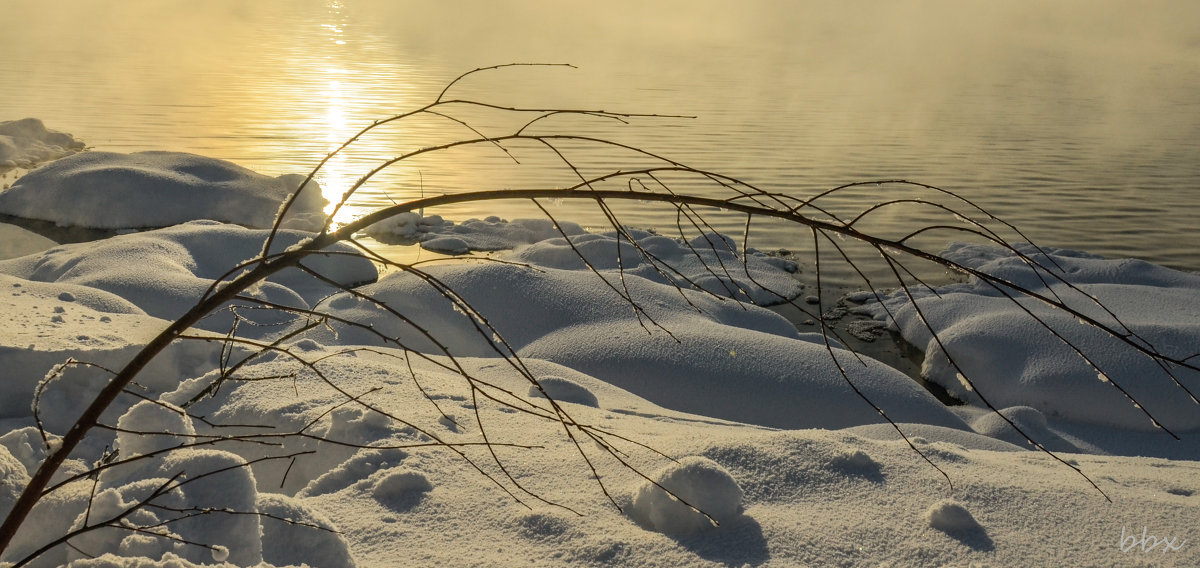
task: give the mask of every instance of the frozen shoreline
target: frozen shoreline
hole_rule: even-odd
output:
[[[1082,369],[1013,317],[1022,310],[977,282],[951,284],[917,298],[981,392],[998,402],[1005,416],[1097,482],[1112,504],[1066,465],[1034,450],[960,385],[941,348],[923,331],[912,303],[898,296],[853,304],[887,324],[886,305],[902,335],[927,349],[922,372],[971,405],[947,408],[896,369],[825,346],[819,335],[800,333],[779,314],[727,298],[805,297],[787,262],[758,253],[742,264],[728,238],[707,234],[687,243],[636,231],[629,234],[686,279],[665,276],[619,237],[538,226],[484,219],[437,238],[523,245],[504,262],[429,265],[425,277],[396,273],[348,293],[295,271],[272,278],[239,305],[239,338],[281,342],[282,349],[247,365],[238,376],[273,380],[229,381],[209,397],[196,397],[218,378],[230,355],[209,339],[180,342],[143,375],[140,394],[163,404],[125,400],[105,419],[126,433],[97,432],[65,467],[68,474],[84,471],[114,445],[126,455],[217,436],[254,435],[267,423],[279,432],[302,432],[279,448],[229,439],[210,449],[183,449],[107,471],[91,482],[66,485],[33,516],[3,560],[14,560],[88,514],[114,514],[177,470],[210,471],[260,458],[317,453],[256,463],[178,490],[178,505],[233,508],[272,516],[206,514],[166,524],[171,536],[215,549],[111,528],[92,532],[48,553],[43,563],[85,566],[214,564],[425,565],[820,565],[1067,564],[1197,563],[1200,548],[1126,548],[1125,536],[1146,532],[1176,544],[1194,539],[1200,492],[1200,411],[1147,361],[1121,353],[1071,320],[1052,323],[1094,353],[1115,383],[1125,384],[1181,441],[1157,432],[1087,366]],[[46,451],[29,412],[37,383],[68,356],[117,367],[229,267],[255,255],[267,232],[208,220],[38,251],[0,263],[9,326],[0,335],[0,363],[7,371],[0,440],[1,506],[7,507]],[[1174,358],[1200,344],[1200,276],[1072,251],[1049,250],[1065,275]],[[58,436],[107,375],[95,368],[73,368],[44,387],[39,406],[46,430]],[[948,255],[1036,290],[1040,284],[1012,254],[958,244]],[[376,280],[376,268],[360,257],[337,255],[313,264],[336,284]],[[330,315],[330,323],[291,337],[302,320],[252,308],[254,299]],[[836,365],[949,477],[954,489],[849,388]],[[565,435],[542,391],[603,444],[580,446]],[[637,471],[670,486],[722,521],[718,528],[653,488]],[[133,222],[162,213],[146,198],[118,201]],[[229,333],[233,316],[225,312],[200,324],[211,338]],[[68,199],[73,185],[51,183],[41,197],[45,207]],[[169,510],[145,510],[136,523],[156,524],[173,517]],[[247,176],[250,194],[266,192],[276,178]],[[158,163],[176,182],[192,159]],[[1196,390],[1200,374],[1178,368],[1179,379]],[[506,471],[478,444],[486,433]],[[205,184],[176,184],[169,192],[205,192]],[[278,244],[281,250],[307,236],[290,230]],[[455,451],[421,447],[434,440],[459,445]],[[367,295],[406,317],[400,321],[367,300]],[[281,524],[275,516],[340,531]],[[254,215],[273,214],[277,205],[263,200]],[[684,459],[681,466],[632,442]],[[704,267],[717,263],[744,269],[716,273]],[[403,338],[401,350],[380,336]],[[160,190],[134,184],[142,196]],[[419,225],[413,217],[391,229]],[[520,356],[517,366],[496,354]]]

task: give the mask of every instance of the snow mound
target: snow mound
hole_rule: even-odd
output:
[[[25,465],[4,446],[0,446],[0,511],[8,512],[17,500],[25,486],[30,482],[30,476]]]
[[[1011,443],[1015,445],[1033,449],[1032,445],[1013,427],[1014,425],[1031,438],[1050,451],[1080,453],[1080,448],[1063,438],[1049,427],[1045,416],[1035,408],[1023,406],[1002,409],[999,414],[993,413],[985,414],[970,422],[972,429],[981,434]]]
[[[47,455],[48,450],[37,429],[32,426],[14,429],[0,436],[0,445],[6,449],[25,466],[26,470],[32,475]],[[50,443],[54,443],[53,436]]]
[[[396,469],[388,472],[377,481],[373,487],[373,495],[380,500],[386,500],[402,498],[415,493],[424,493],[432,490],[433,486],[425,476],[419,472],[402,469]]]
[[[17,167],[28,168],[35,166],[39,163],[56,159],[82,150],[85,144],[69,134],[47,129],[41,120],[34,118],[26,118],[18,120],[0,122],[0,170]]]
[[[381,504],[396,510],[407,510],[419,503],[426,493],[433,490],[433,485],[423,473],[403,468],[396,468],[382,473],[375,482],[372,488],[372,494]]]
[[[776,304],[797,296],[804,286],[789,274],[799,269],[794,262],[765,254],[752,248],[743,251],[733,239],[724,235],[709,233],[687,240],[671,238],[640,230],[628,229],[624,232],[588,233],[578,224],[540,219],[517,219],[510,221],[495,217],[468,220],[458,224],[435,215],[425,217],[410,211],[367,227],[366,234],[389,245],[420,243],[423,248],[446,254],[457,255],[475,251],[514,250],[509,256],[514,260],[536,266],[569,270],[598,270],[614,283],[623,275],[636,275],[650,280],[762,305]]]
[[[22,176],[7,190],[0,193],[0,214],[53,222],[59,225],[107,229],[162,227],[199,219],[208,219],[258,228],[270,228],[282,201],[298,188],[305,177],[297,174],[269,177],[222,160],[178,152],[150,151],[127,154],[108,152],[84,152],[60,159]],[[284,227],[318,231],[324,223],[323,209],[326,203],[317,184],[311,181],[288,213]]]
[[[838,454],[830,460],[830,464],[834,467],[843,471],[859,473],[872,472],[878,472],[880,466],[872,457],[860,449],[855,449]]]
[[[161,537],[114,528],[106,528],[86,533],[77,543],[81,546],[66,551],[68,560],[111,553],[123,556],[157,558],[168,552],[180,554],[183,559],[196,563],[206,563],[215,559],[241,566],[257,565],[262,562],[262,534],[256,502],[258,494],[253,474],[241,457],[228,452],[209,449],[183,449],[123,464],[119,475],[109,468],[101,474],[94,500],[74,518],[76,526],[117,515],[149,497],[168,482],[175,488],[153,499],[154,506],[139,509],[128,517],[131,522],[164,528]],[[152,412],[138,411],[123,417],[123,427],[141,428],[152,427],[162,416],[157,414],[146,420],[136,419]],[[122,448],[121,458],[134,457],[128,448]],[[177,546],[183,540],[204,546]]]
[[[638,230],[628,230],[627,234],[636,241],[632,244],[627,237],[614,232],[573,236],[569,239],[558,237],[542,241],[515,252],[513,258],[537,266],[573,270],[597,269],[615,282],[621,274],[638,276],[655,282],[704,291],[708,293],[761,305],[777,304],[800,295],[803,285],[790,275],[799,269],[794,262],[771,256],[751,248],[744,251],[728,236],[710,233],[685,241]]]
[[[76,284],[119,296],[155,317],[173,320],[192,307],[216,279],[241,261],[256,256],[260,251],[268,232],[208,221],[196,221],[185,224],[141,233],[122,235],[99,241],[58,246],[40,253],[0,262],[0,272],[35,281]],[[333,288],[298,270],[288,268],[246,293],[254,297],[289,306],[304,308],[332,292]],[[304,265],[341,284],[356,284],[376,279],[378,273],[370,261],[354,253],[333,256],[315,255],[304,261]],[[261,324],[281,323],[281,314],[264,310],[241,310],[240,315]],[[201,322],[199,327],[227,331],[233,316],[225,310]],[[281,250],[311,236],[306,232],[286,230],[277,235],[277,250]],[[339,244],[327,250],[343,253],[353,253],[351,246]]]
[[[401,450],[375,450],[363,449],[312,481],[297,494],[298,497],[310,497],[339,491],[367,480],[375,473],[400,463],[409,455]]]
[[[552,361],[599,379],[665,407],[711,417],[782,428],[822,427],[835,428],[883,421],[877,412],[857,398],[822,345],[803,340],[788,320],[768,310],[695,291],[682,291],[630,274],[609,288],[591,272],[490,263],[481,265],[445,265],[426,268],[439,286],[409,273],[394,273],[359,289],[410,320],[405,323],[373,304],[342,293],[327,300],[331,315],[370,326],[367,330],[330,322],[332,331],[315,330],[311,338],[325,344],[394,346],[378,336],[394,338],[408,348],[425,353],[494,358],[511,350],[524,358]],[[967,430],[967,425],[904,374],[866,357],[861,364],[848,352],[836,350],[852,382],[897,420],[928,423]],[[463,304],[448,300],[438,288],[447,286]],[[466,313],[468,303],[492,328]],[[635,312],[623,295],[633,300],[643,311]]]
[[[95,558],[82,558],[73,561],[70,566],[74,568],[197,568],[214,566],[212,562],[193,563],[170,552],[165,552],[159,560],[141,556],[121,556],[111,553],[106,553]],[[233,565],[225,563],[214,565],[217,566],[233,566]],[[153,537],[144,537],[148,539]]]
[[[245,461],[235,454],[216,450],[188,449],[170,453],[161,461],[160,476],[165,477],[184,471],[187,482],[177,493],[182,493],[179,499],[188,507],[224,509],[246,513],[257,513],[257,487],[253,473],[244,465]],[[251,566],[263,562],[262,531],[258,515],[249,514],[231,515],[212,514],[185,518],[170,524],[171,530],[185,539],[227,548],[229,563],[241,566]],[[184,557],[195,562],[202,562],[213,559],[212,551],[201,548],[191,547],[184,550]]]
[[[114,369],[124,365],[143,344],[153,338],[168,323],[146,315],[136,306],[115,294],[75,284],[36,282],[0,274],[0,311],[6,314],[5,333],[0,335],[0,368],[5,369],[4,396],[0,398],[0,418],[30,418],[35,388],[54,367],[71,358]],[[67,368],[44,386],[39,405],[45,425],[52,432],[63,434],[91,398],[111,377],[98,367],[75,366]],[[154,360],[138,380],[150,392],[174,389],[179,377],[205,372],[216,365],[220,346],[199,342],[176,342]],[[124,410],[114,409],[114,414],[105,418],[115,421]]]
[[[278,566],[306,564],[313,567],[330,568],[351,568],[355,564],[346,541],[333,524],[322,514],[298,500],[283,495],[268,493],[259,493],[257,503],[258,511],[264,515],[260,520],[263,533],[263,558],[265,562]]]
[[[558,402],[574,403],[598,408],[599,404],[595,395],[585,387],[565,378],[559,377],[543,377],[538,379],[541,390],[536,386],[529,387],[529,397],[542,397],[542,391]]]
[[[584,229],[576,223],[568,222],[555,223],[547,219],[516,219],[511,221],[492,216],[481,220],[472,218],[457,224],[436,215],[424,216],[416,211],[399,214],[370,226],[364,231],[371,237],[386,244],[410,244],[419,243],[425,249],[446,254],[465,254],[472,251],[489,251],[510,250],[520,246],[558,237],[585,234]]]
[[[140,401],[124,413],[118,420],[116,446],[125,456],[147,454],[191,442],[195,434],[195,430],[191,420],[181,408],[164,402]]]
[[[971,431],[917,423],[902,423],[898,425],[910,440],[918,444],[945,444],[960,448],[998,452],[1019,452],[1028,447],[1023,440],[1020,446]],[[870,424],[847,428],[840,431],[874,440],[887,441],[900,441],[902,437],[891,424]]]
[[[731,521],[740,514],[743,496],[742,489],[727,470],[712,460],[698,456],[689,456],[651,476],[662,488],[647,481],[636,490],[629,512],[631,516],[646,528],[674,536],[687,536],[715,528],[711,520],[696,509],[704,512],[718,523]],[[668,494],[663,487],[675,495]]]
[[[611,288],[589,271],[528,267],[502,263],[434,265],[425,270],[439,285],[407,272],[390,273],[378,282],[357,289],[405,315],[456,356],[497,356],[490,330],[480,335],[476,320],[466,314],[468,306],[484,317],[510,346],[517,350],[544,336],[582,324],[609,323],[634,326],[644,334],[646,330],[638,324],[638,315],[622,296],[632,299],[642,308],[642,322],[653,329],[646,316],[662,321],[681,317],[743,327],[789,337],[796,337],[796,330],[786,319],[766,310],[699,293],[679,291],[630,274],[621,282],[616,275],[604,275]],[[384,336],[401,338],[406,345],[423,352],[440,352],[440,348],[417,328],[399,321],[371,303],[344,293],[329,298],[326,304],[332,314],[368,324]],[[319,344],[379,344],[378,334],[333,323],[337,336],[313,334]],[[442,286],[449,288],[461,302],[449,301],[442,292]],[[679,305],[684,297],[696,308]]]
[[[963,505],[953,500],[948,499],[939,501],[928,508],[925,514],[926,519],[930,527],[949,533],[956,533],[967,532],[981,529],[980,525]]]
[[[1054,419],[1146,431],[1155,429],[1143,408],[1165,426],[1177,431],[1200,428],[1200,410],[1155,361],[1104,331],[1034,299],[1020,297],[1016,303],[986,283],[973,281],[915,293],[924,318],[937,330],[945,351],[934,341],[911,301],[898,292],[884,300],[896,318],[895,325],[907,341],[925,350],[923,374],[958,398],[981,406],[980,394],[999,408],[1026,406]],[[1025,260],[1003,248],[957,243],[943,253],[950,259],[1048,297],[1059,297],[1072,308],[1116,330],[1126,326],[1165,355],[1182,360],[1196,355],[1200,342],[1200,276],[1160,267],[1138,260],[1107,260],[1084,253],[1054,249],[1018,249],[1046,269],[1033,270]],[[1176,366],[1172,373],[1193,392],[1200,392],[1200,372]],[[1071,341],[1099,367],[1100,373],[1055,335]],[[947,350],[978,392],[969,390],[948,358]],[[887,317],[878,303],[865,305],[881,320]],[[1119,384],[1141,404],[1139,408],[1112,385]],[[1096,305],[1093,296],[1120,318],[1120,323]],[[1054,329],[1053,333],[1033,318],[1030,313]],[[1070,281],[1074,289],[1056,279]]]

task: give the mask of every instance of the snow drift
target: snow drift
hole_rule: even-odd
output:
[[[216,279],[241,262],[250,259],[260,252],[268,232],[208,221],[196,221],[159,230],[122,235],[100,241],[58,246],[42,252],[0,262],[0,272],[33,281],[70,283],[112,293],[136,305],[147,314],[172,321],[195,304]],[[253,297],[297,308],[307,308],[336,289],[296,269],[286,269],[248,293]],[[330,247],[328,256],[314,255],[303,264],[339,284],[350,285],[374,281],[378,274],[373,264],[347,244]],[[252,304],[239,315],[262,324],[278,323],[287,318],[269,310],[254,309]],[[227,331],[233,316],[226,309],[200,323],[202,328]],[[282,250],[312,235],[300,231],[284,230],[279,233],[276,250]]]
[[[69,134],[47,129],[41,120],[34,118],[26,118],[18,120],[0,122],[0,171],[9,168],[31,168],[42,162],[53,160],[81,150],[85,144]]]
[[[54,479],[77,479],[45,495],[2,558],[12,562],[70,530],[120,514],[161,488],[179,485],[126,518],[142,530],[101,527],[48,550],[34,566],[621,565],[663,566],[1053,564],[1119,566],[1164,560],[1197,565],[1195,546],[1141,557],[1121,548],[1126,525],[1185,541],[1197,512],[1195,409],[1146,361],[1029,301],[1020,303],[1092,353],[1112,381],[1121,381],[1185,439],[1176,443],[1155,432],[1084,365],[1043,337],[1021,308],[979,282],[952,285],[912,302],[898,295],[885,300],[905,337],[923,347],[934,345],[914,311],[919,305],[982,392],[1005,407],[1000,417],[972,405],[947,408],[898,371],[798,331],[780,316],[754,305],[800,294],[794,265],[711,234],[683,240],[643,232],[586,234],[569,225],[493,219],[455,224],[413,214],[381,228],[465,248],[518,247],[502,261],[431,263],[380,278],[373,265],[344,246],[304,261],[354,294],[295,271],[280,273],[249,292],[255,298],[345,318],[295,337],[296,317],[235,305],[247,321],[236,334],[280,343],[224,380],[223,370],[241,358],[206,340],[177,341],[146,369]],[[108,373],[99,367],[72,367],[39,387],[50,370],[70,357],[118,368],[229,269],[259,253],[266,231],[205,220],[88,243],[56,246],[0,262],[1,308],[9,315],[0,337],[0,512],[5,510]],[[158,201],[189,193],[226,196],[252,218],[270,219],[288,188],[217,162],[166,155],[113,158],[96,153],[102,166],[92,172],[78,156],[27,175],[14,187],[31,212],[79,202],[106,206],[63,221],[89,223],[108,216],[140,227],[165,222]],[[1197,275],[1052,249],[1064,277],[1112,307],[1121,320],[1172,356],[1186,357],[1200,339]],[[1009,253],[959,244],[948,255],[1033,290],[1052,290],[1098,320],[1116,324],[1085,295],[1040,280]],[[1109,503],[1079,475],[1015,437],[1010,420],[1090,475],[1114,500]],[[925,373],[967,401],[942,352],[928,348]],[[226,337],[233,318],[227,309],[203,321],[207,339]],[[907,441],[851,390],[848,379],[897,422]],[[222,203],[200,200],[186,219],[214,214]],[[283,230],[276,246],[290,247],[310,234]],[[114,179],[91,196],[76,181]],[[221,175],[247,190],[221,194]],[[658,487],[707,512],[719,526]],[[122,459],[198,443],[125,463]],[[946,473],[954,488],[913,447]]]
[[[906,340],[926,351],[922,374],[962,400],[977,403],[981,394],[1000,408],[1023,406],[1058,419],[1137,430],[1155,429],[1142,410],[1146,409],[1166,427],[1180,431],[1200,428],[1200,409],[1157,363],[1118,338],[1033,298],[1019,297],[1015,301],[990,284],[974,280],[929,291],[913,290],[921,313],[901,291],[885,300]],[[1048,297],[1057,297],[1076,310],[1122,333],[1135,332],[1134,342],[1147,341],[1163,354],[1180,360],[1195,356],[1200,350],[1200,275],[1176,271],[1132,259],[1108,260],[1074,250],[1021,248],[1029,262],[1009,250],[959,243],[944,252],[945,257]],[[1193,393],[1200,392],[1200,373],[1176,366],[1171,373]],[[976,393],[965,388],[946,352],[974,384]],[[1139,408],[1109,383],[1121,384],[1140,404]],[[1055,334],[1070,342],[1091,359],[1094,367]],[[941,347],[922,321],[922,316],[941,338]],[[888,316],[878,304],[872,310],[881,320]],[[1035,271],[1030,261],[1047,268]]]
[[[0,214],[54,222],[59,225],[107,229],[163,227],[201,218],[259,228],[270,228],[283,200],[298,188],[305,177],[294,173],[271,178],[226,161],[180,152],[152,151],[127,154],[93,151],[68,156],[24,175],[0,195]],[[327,204],[317,183],[309,182],[283,222],[285,227],[317,231],[324,223],[323,207]]]

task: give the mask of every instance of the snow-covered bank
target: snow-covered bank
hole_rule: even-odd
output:
[[[312,337],[324,345],[383,345],[378,336],[399,337],[407,347],[423,352],[470,356],[497,356],[500,352],[553,361],[613,384],[665,407],[731,420],[774,427],[843,427],[882,420],[866,403],[849,404],[855,397],[819,339],[801,335],[786,320],[768,310],[697,292],[680,290],[626,273],[622,279],[614,269],[600,272],[610,283],[605,285],[590,271],[490,263],[450,265],[425,269],[433,281],[454,291],[456,298],[472,308],[498,332],[495,340],[490,330],[480,331],[461,305],[447,299],[425,279],[407,273],[391,274],[375,284],[356,290],[407,316],[403,323],[373,303],[344,292],[328,300],[330,315],[369,325],[369,329],[348,328],[336,323]],[[888,400],[888,413],[897,419],[966,429],[966,425],[902,373],[869,359],[860,364],[848,351],[834,351],[858,387],[874,400]],[[637,303],[636,311],[622,295]]]
[[[13,168],[31,168],[42,162],[53,160],[81,150],[85,144],[69,134],[48,129],[41,120],[34,118],[26,118],[21,120],[0,121],[0,172]]]
[[[379,278],[373,265],[344,246],[304,263],[347,291],[291,269],[265,281],[232,307],[202,321],[200,337],[177,342],[139,377],[55,479],[79,478],[47,494],[0,560],[15,561],[61,534],[120,514],[174,482],[183,482],[125,518],[129,525],[101,527],[48,550],[34,565],[115,566],[266,565],[361,566],[691,566],[1196,565],[1200,459],[1194,403],[1154,375],[1155,365],[1121,354],[1074,321],[1052,321],[1096,356],[1111,381],[1139,386],[1138,399],[1184,439],[1175,441],[1107,401],[1094,371],[1061,356],[1009,312],[1025,312],[978,284],[956,284],[918,301],[957,362],[968,361],[978,391],[1001,404],[1004,416],[1094,480],[1111,502],[1068,466],[1028,446],[1005,421],[975,405],[947,408],[897,370],[798,331],[779,315],[735,299],[764,302],[801,293],[792,265],[711,233],[683,241],[638,231],[592,235],[567,225],[494,219],[454,224],[437,238],[520,247],[501,258],[421,266]],[[70,357],[115,369],[208,289],[213,280],[260,251],[267,232],[208,220],[44,250],[0,262],[7,325],[0,333],[0,512],[9,508],[47,451],[30,406],[54,443],[109,373],[98,367],[75,367],[37,388],[52,367]],[[1054,250],[1065,275],[1171,356],[1186,357],[1200,342],[1200,297],[1196,275]],[[1035,290],[1040,284],[1008,256],[960,245],[947,255]],[[101,191],[114,216],[139,222],[158,214],[156,202]],[[897,296],[887,301],[907,338],[922,340],[912,304]],[[948,387],[958,383],[933,351],[926,371]],[[41,195],[40,207],[60,206],[77,186],[67,184]],[[319,320],[254,307],[255,299],[313,312]],[[137,196],[151,195],[148,180],[122,173]],[[242,204],[256,215],[277,212],[277,200]],[[284,230],[275,244],[281,251],[309,235]],[[850,385],[899,423],[907,442]],[[669,496],[655,482],[708,513],[720,526]],[[198,182],[188,191],[221,196],[220,190]],[[1079,309],[1106,323],[1111,316],[1080,303]],[[264,354],[239,365],[255,340]],[[396,226],[421,226],[415,214]]]
[[[713,294],[747,300],[758,305],[777,304],[800,295],[802,285],[787,275],[798,270],[794,262],[766,254],[754,248],[743,250],[730,237],[709,233],[686,239],[661,235],[643,230],[625,228],[620,232],[589,233],[576,223],[552,221],[548,219],[469,219],[458,224],[437,216],[408,212],[369,226],[365,233],[383,243],[419,244],[424,249],[457,256],[469,252],[514,251],[512,259],[542,267],[576,270],[589,269],[638,276],[658,282],[705,290]]]
[[[1175,381],[1194,393],[1200,392],[1200,372],[1176,366],[1165,367],[1114,336],[1033,298],[1009,299],[1001,289],[975,279],[968,283],[949,285],[933,291],[913,288],[916,306],[900,291],[885,300],[903,337],[926,352],[922,374],[960,399],[979,405],[981,395],[1000,408],[1023,406],[1065,421],[1136,430],[1155,430],[1146,410],[1168,429],[1182,431],[1200,429],[1200,408]],[[1126,334],[1136,343],[1148,342],[1161,354],[1179,360],[1200,361],[1200,275],[1179,272],[1136,260],[1108,260],[1076,251],[1023,248],[1029,259],[1053,271],[1039,273],[1013,252],[993,247],[958,243],[950,247],[943,256],[1047,297],[1056,298],[1099,323]],[[974,392],[959,379],[960,372],[974,383]],[[888,316],[878,303],[872,310],[882,319]],[[1138,402],[1137,406],[1113,385],[1120,386]],[[929,329],[937,330],[940,341],[935,341]]]
[[[70,283],[113,293],[136,305],[147,314],[168,320],[178,318],[203,295],[213,282],[235,266],[259,253],[269,232],[208,221],[196,221],[159,230],[122,235],[94,242],[57,246],[39,253],[0,262],[0,272],[33,281]],[[248,293],[249,297],[297,308],[306,308],[337,289],[295,269],[287,269]],[[374,281],[378,275],[373,264],[360,256],[348,245],[338,245],[329,250],[331,256],[313,256],[304,264],[339,284],[352,285]],[[199,325],[206,329],[227,331],[234,316],[227,309],[213,315]],[[263,325],[279,320],[278,315],[259,309],[242,309],[238,316]],[[300,231],[284,230],[279,233],[276,250],[282,250],[311,235]]]
[[[157,151],[126,154],[92,151],[72,155],[39,168],[21,177],[0,195],[0,214],[54,222],[60,225],[110,229],[161,227],[199,219],[208,219],[260,228],[271,227],[283,198],[297,190],[304,177],[295,173],[271,178],[225,161],[186,153]],[[317,184],[310,182],[285,218],[284,227],[317,231],[324,222],[322,211],[326,203]]]

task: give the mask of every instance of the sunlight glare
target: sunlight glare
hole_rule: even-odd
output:
[[[326,111],[324,117],[324,128],[327,153],[336,150],[347,137],[351,134],[345,111],[346,104],[341,81],[337,78],[344,70],[330,67],[326,72],[330,77],[326,91]],[[328,161],[317,178],[322,187],[322,194],[330,203],[326,208],[327,213],[332,211],[334,205],[351,185],[349,166],[344,154],[338,154]]]

